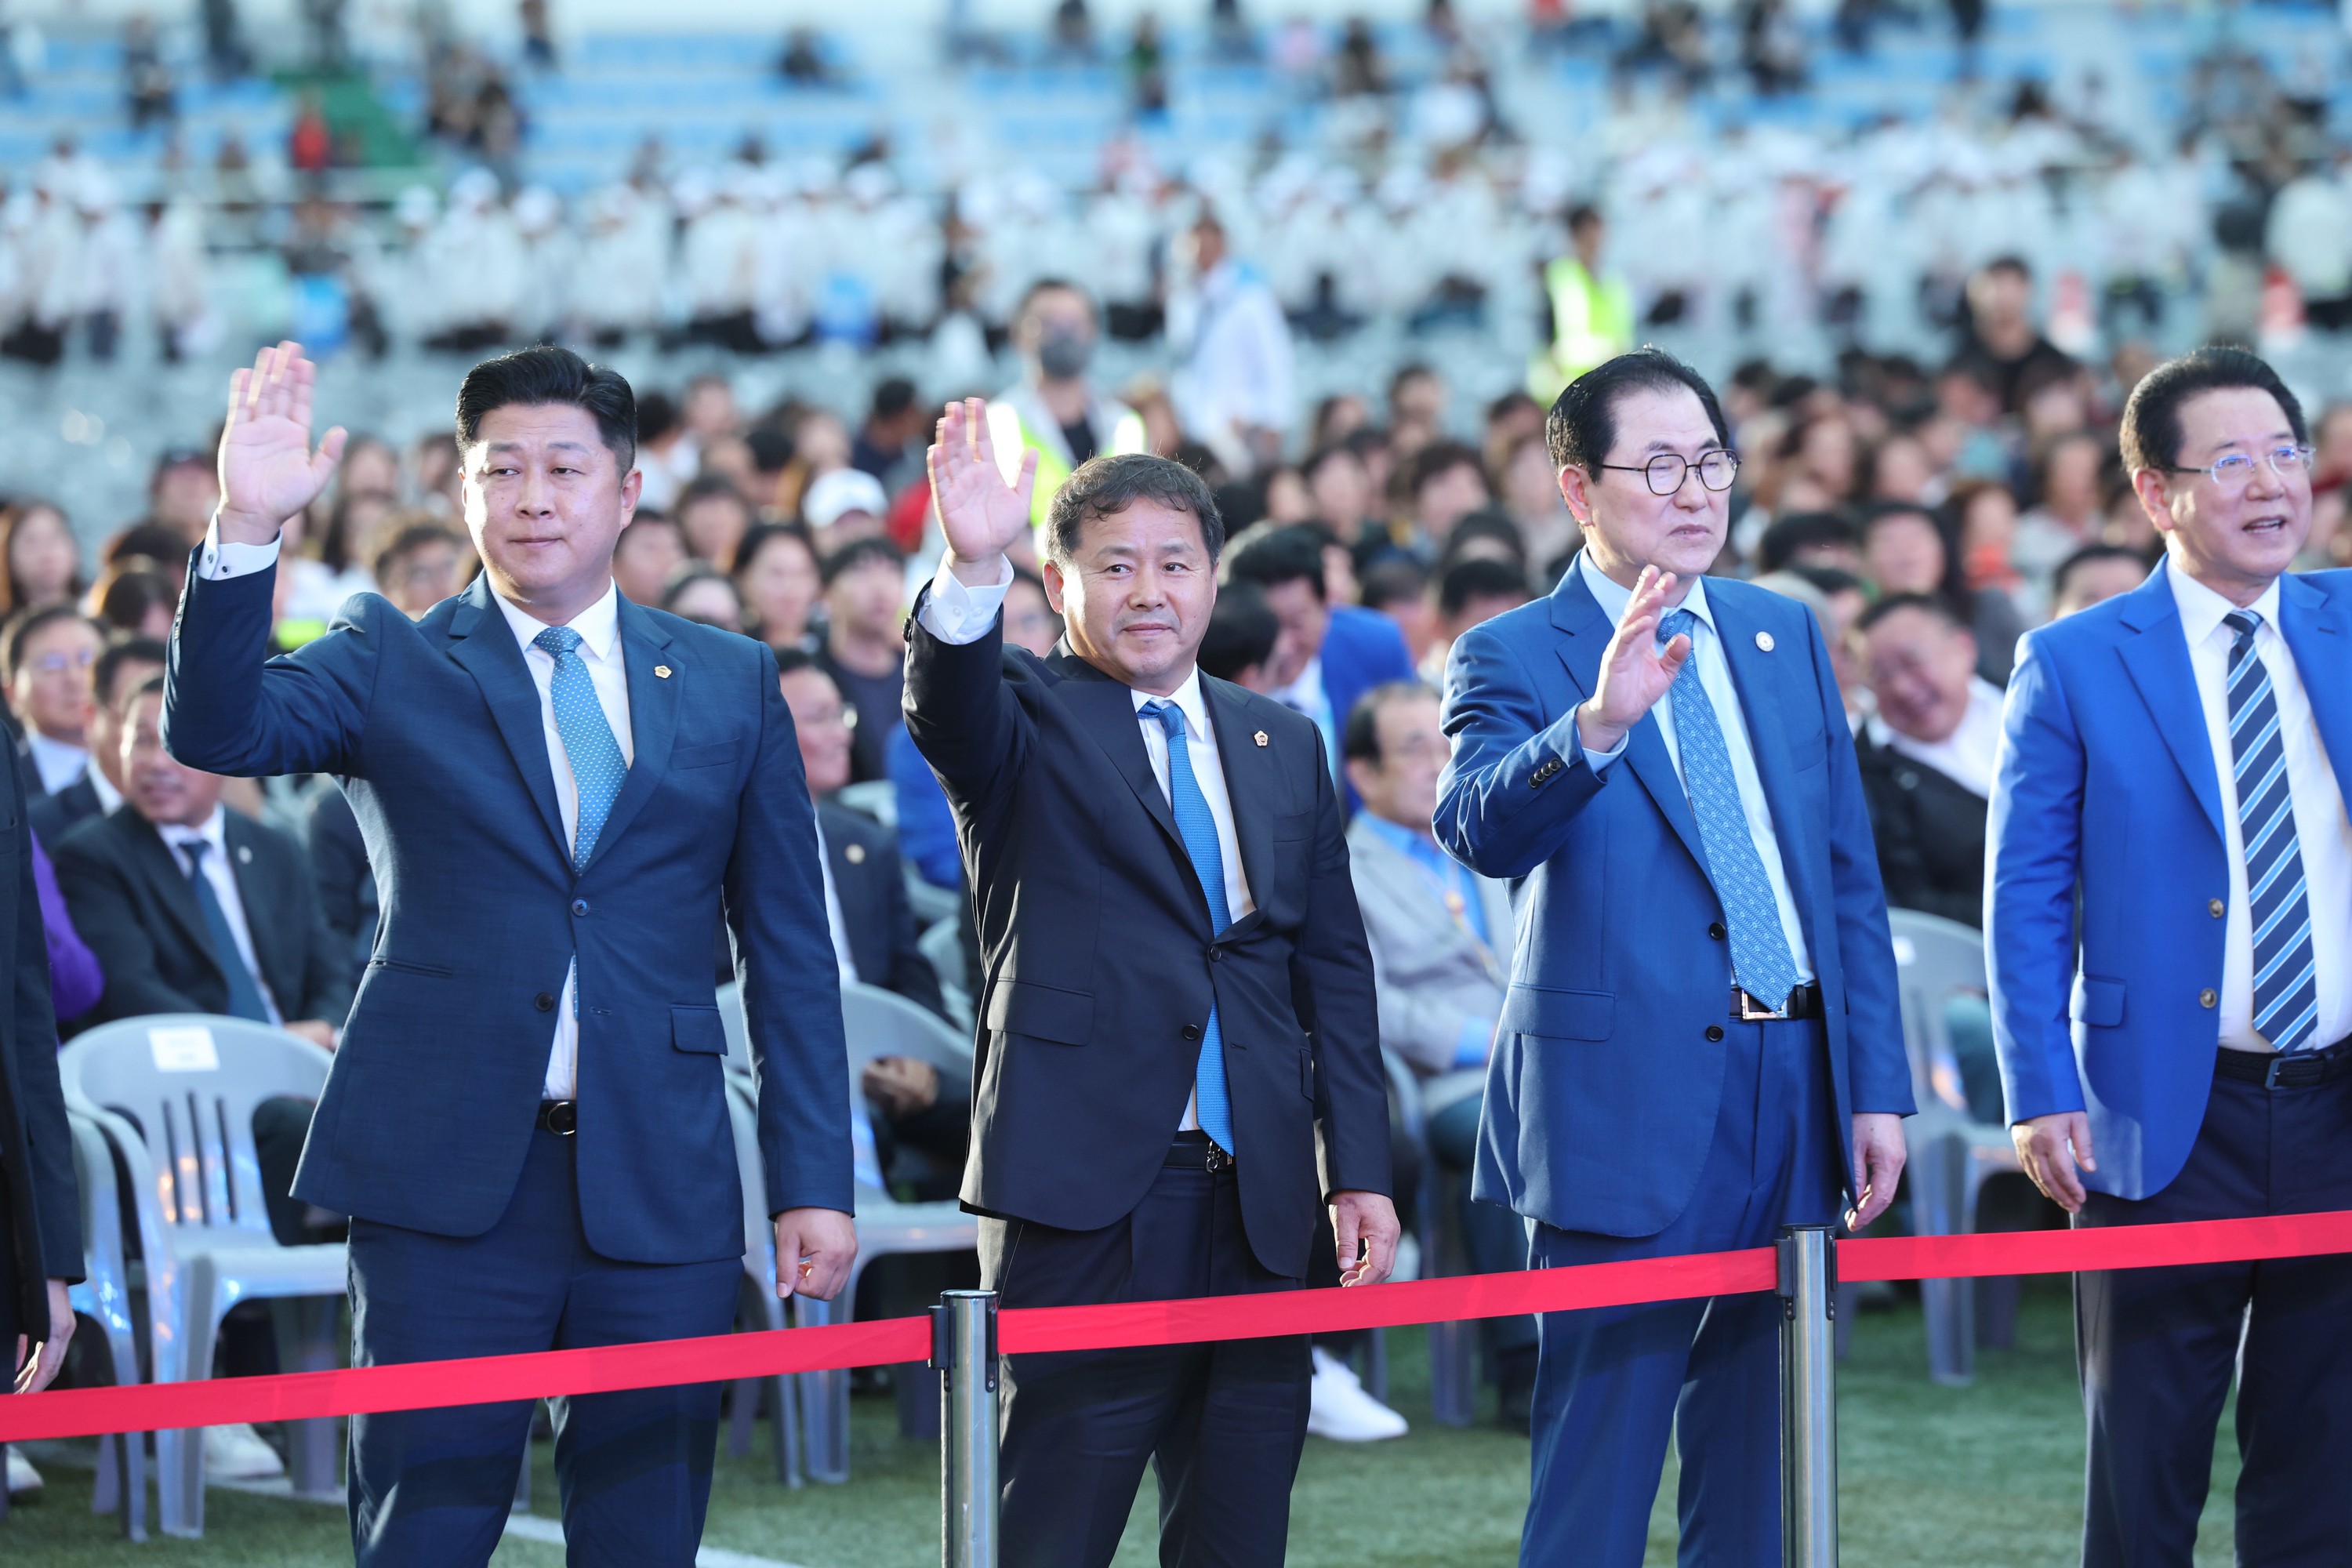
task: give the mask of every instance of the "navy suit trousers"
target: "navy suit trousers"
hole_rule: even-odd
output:
[[[1539,1320],[1539,1359],[1532,1416],[1532,1487],[1520,1557],[1523,1568],[1640,1568],[1670,1431],[1680,1449],[1680,1563],[1686,1568],[1772,1568],[1780,1562],[1778,1297],[1765,1293],[1547,1314]],[[1662,1233],[1629,1239],[1531,1225],[1530,1267],[1547,1268],[1751,1247],[1772,1244],[1784,1224],[1830,1224],[1836,1215],[1843,1170],[1822,1024],[1816,1020],[1746,1023],[1727,1019],[1722,1100],[1712,1146],[1690,1205]],[[1559,1040],[1550,1049],[1635,1049]]]
[[[2352,1563],[2352,1510],[2344,1496],[2352,1447],[2352,1258],[2329,1257],[2079,1274],[2075,1280],[2078,1352],[2088,1429],[2084,1568],[2189,1568],[2210,1477],[2215,1433],[2234,1375],[2238,1384],[2236,1426],[2242,1463],[2235,1500],[2237,1562],[2246,1568],[2312,1568]],[[2217,1076],[2200,1131],[2182,1172],[2162,1190],[2138,1202],[2092,1192],[2077,1226],[2203,1220],[2352,1209],[2352,1076],[2302,1089],[2276,1089]]]
[[[573,1140],[542,1130],[535,1132],[513,1197],[496,1226],[478,1237],[448,1237],[354,1218],[349,1244],[355,1366],[723,1334],[732,1324],[743,1268],[739,1258],[691,1264],[631,1264],[603,1258],[589,1247],[581,1226]],[[703,1523],[714,1458],[720,1385],[698,1384],[552,1400],[568,1563],[625,1568],[691,1568]],[[530,1402],[358,1415],[352,1420],[348,1491],[358,1568],[446,1568],[487,1563],[499,1542],[529,1446]]]

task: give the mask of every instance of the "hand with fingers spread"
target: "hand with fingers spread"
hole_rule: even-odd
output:
[[[1579,744],[1598,752],[1612,752],[1622,738],[1666,693],[1694,648],[1689,636],[1679,634],[1661,646],[1656,635],[1661,620],[1674,606],[1677,575],[1646,565],[1636,582],[1624,614],[1603,653],[1594,692],[1575,712]]]
[[[217,521],[221,538],[233,542],[265,544],[276,540],[284,521],[304,509],[323,491],[341,459],[347,434],[341,426],[329,430],[314,453],[310,444],[316,367],[290,340],[260,352],[252,368],[235,371],[218,457],[221,499]]]
[[[1007,485],[999,466],[982,399],[970,398],[948,405],[926,456],[933,499],[950,552],[951,567],[960,580],[977,585],[999,582],[1005,552],[1029,531],[1037,454],[1025,448],[1015,482]]]
[[[2043,1194],[2071,1215],[2081,1212],[2087,1196],[2079,1171],[2096,1171],[2089,1117],[2083,1111],[2038,1115],[2012,1126],[2012,1138],[2025,1174]]]

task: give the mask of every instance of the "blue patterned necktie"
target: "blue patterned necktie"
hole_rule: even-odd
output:
[[[2263,617],[2252,611],[2236,609],[2223,617],[2235,635],[2228,658],[2228,709],[2252,942],[2252,1027],[2280,1053],[2296,1049],[2317,1020],[2316,993],[2310,921],[2276,700],[2267,668],[2253,647]]]
[[[1179,832],[1207,900],[1213,932],[1222,932],[1230,922],[1222,849],[1216,826],[1192,765],[1183,711],[1171,701],[1146,702],[1139,711],[1160,723],[1167,738],[1171,802]],[[1196,1114],[1200,1126],[1220,1148],[1231,1152],[1234,1147],[1218,1014],[1213,1002],[1204,1028],[1196,1069]]]
[[[1780,919],[1778,905],[1750,831],[1717,714],[1699,678],[1696,655],[1697,616],[1687,609],[1675,609],[1662,618],[1657,636],[1662,643],[1681,633],[1693,637],[1693,651],[1672,682],[1670,700],[1685,786],[1699,828],[1708,874],[1725,910],[1737,984],[1759,1001],[1778,1010],[1796,985],[1796,965]]]
[[[577,787],[577,816],[572,857],[576,869],[587,863],[626,774],[626,763],[595,690],[593,681],[578,650],[583,637],[570,626],[547,626],[533,638],[533,646],[551,655],[554,666],[550,695],[559,733]]]
[[[272,1022],[263,995],[237,945],[224,907],[204,870],[205,857],[212,846],[203,838],[188,838],[179,846],[191,861],[190,879],[226,981],[231,1015],[266,1025]]]

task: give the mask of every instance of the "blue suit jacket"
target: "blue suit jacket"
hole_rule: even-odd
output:
[[[1366,692],[1383,683],[1415,679],[1416,674],[1408,647],[1394,622],[1382,614],[1355,606],[1332,606],[1321,651],[1323,684],[1337,729],[1343,736],[1348,718],[1356,701]]]
[[[2131,1200],[2158,1193],[2180,1172],[2203,1121],[2218,1046],[2219,1015],[2200,994],[2221,987],[2226,923],[2212,911],[2226,905],[2230,884],[2217,768],[2168,574],[2158,569],[2142,587],[2029,634],[2008,691],[2001,759],[1990,807],[1986,920],[1996,1040],[2011,1119],[2087,1110],[2098,1169],[2083,1173],[2087,1186]],[[2340,782],[2352,757],[2352,571],[2283,578],[2278,630],[2293,655]]]
[[[620,603],[635,759],[587,865],[575,872],[564,837],[536,685],[484,578],[413,624],[380,596],[355,596],[322,638],[266,663],[272,573],[206,582],[192,569],[172,644],[164,723],[170,751],[190,765],[235,775],[326,771],[341,777],[365,839],[382,898],[379,930],[303,1155],[294,1192],[311,1203],[383,1223],[459,1237],[485,1233],[505,1211],[530,1145],[567,969],[577,953],[581,1013],[578,1169],[586,1239],[604,1257],[651,1264],[712,1260],[741,1254],[743,1210],[724,1093],[724,1034],[712,994],[711,941],[722,908],[738,941],[754,1059],[768,1209],[852,1206],[845,1051],[811,810],[793,728],[770,653],[748,639]]]
[[[1710,934],[1724,910],[1706,872],[1697,826],[1654,716],[1631,731],[1626,753],[1596,776],[1572,740],[1564,753],[1553,744],[1552,726],[1591,695],[1613,626],[1574,572],[1548,597],[1494,618],[1459,638],[1451,654],[1444,719],[1455,748],[1441,784],[1435,831],[1453,853],[1483,875],[1514,879],[1518,929],[1496,1048],[1490,1058],[1475,1193],[1557,1227],[1633,1238],[1661,1232],[1690,1205],[1715,1132],[1723,1084],[1723,1047],[1704,1034],[1727,1017],[1733,981],[1728,942]],[[1793,601],[1743,584],[1709,578],[1706,592],[1739,694],[1796,907],[1823,995],[1838,1127],[1856,1111],[1908,1113],[1915,1110],[1881,885],[1852,740],[1825,648],[1810,612]],[[1849,1140],[1840,1137],[1839,1157],[1851,1180]]]

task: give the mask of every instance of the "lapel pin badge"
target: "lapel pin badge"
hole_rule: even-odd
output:
[[[240,847],[237,851],[237,858],[240,864],[248,865],[252,862],[252,852],[249,847]]]
[[[1261,748],[1267,747],[1270,743],[1268,734],[1262,730],[1255,733],[1253,738],[1255,745]]]
[[[1755,636],[1755,645],[1760,651],[1769,652],[1772,651],[1775,646],[1775,641],[1771,634],[1766,631],[1758,631]]]
[[[866,850],[863,845],[853,842],[845,846],[844,851],[845,859],[851,865],[858,865],[863,863],[866,857]]]
[[[672,671],[669,666],[664,665],[656,665],[654,668],[654,673],[657,678],[666,679],[671,677]]]

